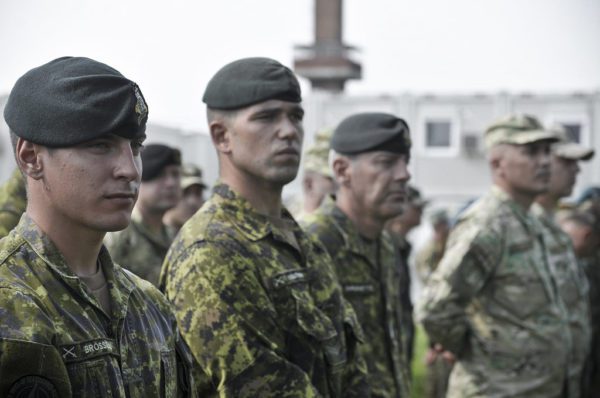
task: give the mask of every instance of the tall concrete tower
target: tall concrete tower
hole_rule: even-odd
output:
[[[343,92],[346,80],[361,78],[361,65],[350,58],[350,53],[356,49],[343,43],[342,32],[342,0],[315,0],[315,35],[314,44],[309,46],[296,46],[296,55],[294,61],[294,68],[296,73],[310,80],[313,89],[335,92]]]

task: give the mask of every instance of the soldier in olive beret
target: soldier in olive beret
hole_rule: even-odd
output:
[[[137,202],[132,214],[132,221],[126,229],[108,234],[105,240],[107,246],[114,260],[145,280],[157,285],[162,264],[174,236],[174,232],[164,224],[163,218],[167,211],[176,206],[181,198],[180,178],[181,170],[181,155],[179,150],[162,144],[150,144],[145,146],[141,155],[143,168],[141,185]]]
[[[432,342],[437,343],[457,357],[450,377],[447,396],[451,398],[502,396],[519,397],[561,397],[570,396],[566,390],[572,341],[567,312],[552,267],[543,228],[529,209],[536,197],[548,190],[551,177],[551,144],[559,139],[554,131],[548,130],[533,116],[517,114],[498,119],[488,127],[484,137],[493,184],[489,191],[466,209],[459,217],[449,237],[445,253],[437,268],[430,277],[417,312]]]
[[[167,254],[161,275],[161,286],[174,305],[182,332],[197,361],[197,366],[210,377],[207,384],[200,387],[202,393],[224,397],[347,397],[368,396],[364,365],[355,349],[362,337],[361,329],[349,304],[345,302],[326,253],[306,236],[282,204],[281,195],[283,187],[294,179],[298,171],[303,135],[303,111],[299,84],[291,70],[274,60],[266,58],[248,58],[235,61],[221,68],[210,81],[204,94],[211,136],[218,153],[220,181],[213,189],[213,195],[197,213],[183,226]]]
[[[409,397],[409,370],[405,355],[405,338],[406,328],[403,317],[401,283],[398,263],[401,259],[391,237],[384,229],[385,222],[401,213],[407,194],[407,181],[411,178],[407,168],[410,157],[411,143],[408,126],[404,120],[387,113],[359,113],[345,119],[336,127],[331,140],[332,155],[331,164],[338,187],[335,199],[327,198],[320,208],[304,219],[306,229],[314,238],[322,243],[334,261],[334,266],[346,297],[352,304],[365,331],[366,343],[358,347],[367,363],[372,394],[376,397]]]
[[[10,94],[4,115],[11,132],[17,165],[25,177],[28,195],[26,211],[19,223],[0,244],[0,397],[93,397],[107,394],[116,397],[194,396],[189,369],[191,357],[179,335],[169,304],[156,288],[115,264],[102,242],[106,232],[120,230],[129,224],[141,177],[141,152],[144,139],[148,108],[138,86],[111,67],[88,58],[63,57],[31,70],[18,80]]]

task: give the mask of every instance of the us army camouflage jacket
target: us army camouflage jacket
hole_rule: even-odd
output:
[[[26,197],[25,180],[19,169],[15,169],[11,176],[0,188],[0,238],[6,236],[18,223],[21,216],[25,211],[26,205]]]
[[[503,396],[510,397],[562,397],[570,340],[568,327],[563,305],[547,262],[539,223],[498,188],[494,188],[465,212],[450,236],[446,252],[424,291],[424,297],[419,308],[419,316],[432,341],[441,343],[445,348],[457,355],[458,360],[454,367],[449,384],[448,397],[455,398]]]
[[[369,383],[374,397],[409,397],[408,369],[403,354],[403,342],[401,336],[403,324],[401,310],[399,272],[397,264],[399,254],[395,250],[390,236],[384,233],[373,246],[374,252],[369,249],[348,217],[336,206],[332,200],[328,198],[316,212],[306,218],[303,225],[309,234],[326,248],[333,260],[334,266],[345,296],[351,303],[364,330],[366,344],[361,345],[359,349],[366,361],[369,373]]]
[[[545,245],[550,266],[556,282],[559,294],[563,301],[567,311],[572,343],[568,367],[569,371],[569,397],[581,397],[581,384],[583,376],[584,365],[590,350],[591,340],[591,324],[589,298],[589,286],[583,269],[578,263],[574,253],[570,237],[556,224],[551,215],[546,212],[539,204],[535,203],[532,207],[531,211],[538,219],[543,228]]]
[[[264,216],[257,213],[248,202],[223,184],[216,184],[212,197],[183,227],[167,255],[161,275],[161,285],[174,306],[182,333],[201,369],[210,378],[210,385],[199,387],[206,396],[235,397],[343,397],[368,396],[365,365],[356,352],[356,346],[362,333],[351,307],[345,303],[325,251],[308,240],[294,222],[293,233],[301,250]],[[284,210],[283,218],[293,223],[291,216]]]
[[[76,275],[69,269],[60,253],[25,213],[18,225],[0,244],[0,396],[89,397],[171,397],[190,396],[194,390],[188,375],[191,356],[178,334],[174,316],[167,301],[156,288],[114,264],[105,248],[101,249],[100,258],[111,295],[112,316],[108,316],[101,308],[100,304]]]
[[[147,280],[157,286],[162,264],[173,238],[172,232],[164,226],[161,234],[152,233],[143,223],[141,217],[138,211],[134,210],[130,225],[124,230],[107,234],[105,239],[105,243],[114,261],[143,279]]]
[[[418,276],[422,284],[426,285],[429,278],[437,267],[444,253],[444,249],[445,249],[441,243],[436,241],[432,238],[423,248],[416,253],[415,262],[415,267]]]

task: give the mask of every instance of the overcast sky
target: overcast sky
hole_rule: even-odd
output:
[[[18,77],[31,68],[63,55],[87,56],[109,64],[139,83],[149,104],[151,121],[188,129],[205,130],[204,106],[200,100],[207,81],[225,63],[245,56],[269,56],[291,66],[294,45],[313,43],[313,0],[162,0],[0,0],[0,93],[7,93]],[[369,94],[413,92],[495,92],[500,90],[542,92],[591,91],[600,89],[600,0],[346,0],[344,4],[344,33],[346,42],[362,49],[358,56],[363,65],[363,80],[348,84],[348,94]],[[303,82],[306,96],[310,94],[309,85]]]

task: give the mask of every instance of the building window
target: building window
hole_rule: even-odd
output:
[[[428,148],[449,148],[451,145],[451,122],[448,120],[440,120],[436,121],[426,121],[426,139],[425,146]]]
[[[569,140],[574,142],[581,143],[582,141],[582,135],[581,137],[582,128],[581,124],[577,123],[561,123],[562,125],[565,129]]]

